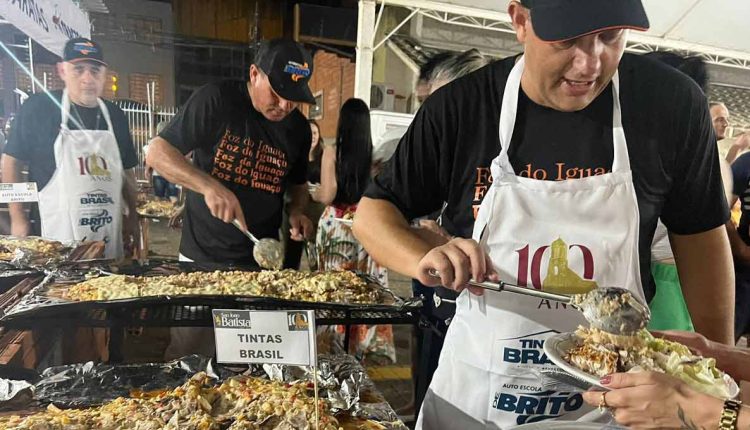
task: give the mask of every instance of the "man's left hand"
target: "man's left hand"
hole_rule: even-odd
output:
[[[290,239],[297,241],[301,241],[311,238],[313,231],[313,225],[309,218],[302,213],[297,212],[289,214],[290,234]]]
[[[170,218],[168,222],[168,226],[172,229],[181,229],[183,225],[183,216],[185,209],[185,205],[183,204],[176,209],[174,213]]]

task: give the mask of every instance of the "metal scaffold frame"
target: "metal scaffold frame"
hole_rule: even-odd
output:
[[[369,103],[369,90],[371,82],[373,52],[385,43],[394,34],[414,17],[418,15],[447,24],[504,33],[515,33],[507,13],[498,11],[463,6],[431,0],[359,0],[359,25],[357,51],[355,95]],[[678,52],[682,55],[696,56],[701,58],[709,64],[750,70],[750,53],[679,41],[667,38],[682,22],[689,11],[696,7],[697,1],[674,24],[663,38],[635,32],[631,32],[626,48],[628,52],[641,53],[666,50]],[[395,6],[410,10],[409,15],[399,22],[381,41],[375,42],[375,35],[386,6]],[[375,21],[376,3],[381,6]]]
[[[732,53],[721,49],[685,43],[654,43],[648,40],[642,40],[640,35],[631,34],[626,47],[626,51],[637,53],[643,53],[668,50],[687,56],[696,56],[702,58],[706,63],[728,67],[750,70],[750,55],[739,53]]]

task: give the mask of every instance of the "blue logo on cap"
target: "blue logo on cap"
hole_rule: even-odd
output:
[[[94,44],[90,42],[75,42],[73,49],[78,52],[79,52],[83,55],[87,55],[92,54],[98,52],[98,50]]]
[[[289,61],[285,67],[284,72],[292,75],[291,77],[292,81],[297,82],[299,79],[306,78],[310,75],[311,72],[307,63],[301,64],[293,61]]]

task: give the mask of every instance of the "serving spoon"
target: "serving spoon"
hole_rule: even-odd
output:
[[[591,326],[609,333],[620,335],[632,335],[646,327],[650,319],[650,310],[628,290],[616,287],[604,287],[596,288],[586,293],[568,295],[552,293],[511,284],[502,281],[498,282],[485,281],[481,282],[470,280],[467,284],[489,290],[500,292],[505,291],[555,301],[569,305],[581,312]],[[439,272],[430,269],[429,274],[434,277],[440,277]]]
[[[283,262],[283,247],[280,241],[269,238],[258,239],[240,224],[239,220],[235,218],[231,223],[236,227],[254,243],[253,253],[253,257],[260,267],[266,269],[277,270],[281,269]]]

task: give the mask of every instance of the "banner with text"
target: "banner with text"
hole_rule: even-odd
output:
[[[90,23],[87,15],[71,0],[0,0],[0,15],[6,20],[23,32],[36,42],[43,46],[54,54],[61,56],[66,41],[72,38],[81,37],[90,38]]]
[[[314,311],[303,310],[287,311],[261,311],[212,309],[215,335],[217,360],[220,363],[264,363],[311,366],[316,365],[315,316]]]

